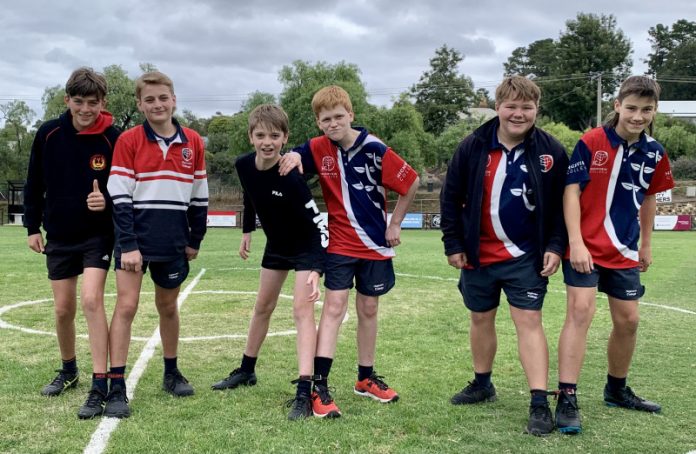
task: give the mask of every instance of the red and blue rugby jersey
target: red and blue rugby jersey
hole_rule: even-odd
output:
[[[643,132],[639,141],[629,147],[613,128],[598,127],[583,135],[573,151],[568,169],[566,184],[580,184],[581,230],[583,240],[593,258],[594,263],[604,267],[618,269],[638,267],[638,240],[641,233],[638,218],[639,210],[645,197],[674,187],[668,157],[662,145]]]
[[[329,216],[329,243],[328,252],[352,257],[379,260],[384,260],[395,256],[394,249],[387,245],[385,235],[387,224],[386,201],[387,197],[386,190],[391,190],[405,196],[418,174],[398,155],[377,138],[362,128],[356,128],[361,132],[351,149],[345,150],[325,136],[314,138],[294,150],[302,156],[302,162],[305,173],[318,174]]]

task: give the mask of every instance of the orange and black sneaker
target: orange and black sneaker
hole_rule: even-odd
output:
[[[314,387],[314,392],[311,393],[312,409],[314,416],[322,418],[337,418],[341,416],[341,413],[330,394],[328,387],[315,384]]]
[[[395,402],[399,399],[399,395],[383,381],[383,377],[377,375],[373,372],[371,376],[362,380],[356,382],[354,389],[355,394],[371,398],[379,401],[385,403]]]

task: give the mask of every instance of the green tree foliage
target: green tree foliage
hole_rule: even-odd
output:
[[[104,68],[103,73],[107,81],[108,86],[107,99],[107,109],[114,117],[114,125],[122,130],[128,129],[144,121],[143,115],[138,111],[135,96],[135,81],[128,77],[127,73],[122,69],[120,65],[111,65]]]
[[[43,121],[58,117],[67,109],[64,101],[65,93],[64,87],[57,85],[55,86],[46,88],[42,97],[42,105],[44,110]]]
[[[696,159],[696,125],[679,119],[669,117],[662,114],[658,114],[655,120],[653,137],[664,146],[670,159],[672,160],[684,158]]]
[[[648,73],[656,76],[662,87],[661,99],[670,100],[691,100],[696,99],[696,22],[681,19],[674,23],[671,27],[660,24],[650,28],[649,32],[652,51],[644,61],[648,64]]]
[[[460,142],[486,121],[481,117],[467,117],[447,127],[436,139],[434,143],[434,148],[436,163],[438,167],[446,166],[452,157]]]
[[[23,101],[14,100],[4,104],[0,104],[0,119],[4,122],[4,126],[0,131],[0,180],[3,184],[7,180],[25,179],[28,161],[34,133],[28,129],[35,115],[34,111]]]
[[[550,76],[553,72],[557,57],[556,48],[556,44],[552,38],[538,40],[525,47],[519,47],[515,49],[504,66],[506,76],[519,74],[524,76],[533,75],[538,78]]]
[[[553,136],[563,145],[569,155],[570,155],[583,133],[583,132],[570,129],[568,126],[562,123],[551,122],[547,122],[542,124],[537,123],[539,127]]]
[[[249,113],[256,107],[263,104],[276,104],[276,97],[272,94],[259,91],[254,91],[256,92],[251,93],[246,101],[243,102],[242,107],[242,111]]]
[[[190,128],[194,130],[204,137],[207,136],[207,130],[210,119],[200,118],[196,116],[193,112],[185,108],[180,115],[177,115],[177,119],[181,124]]]
[[[449,48],[446,44],[436,50],[435,55],[430,61],[430,69],[421,76],[419,82],[411,88],[411,94],[416,98],[415,107],[422,115],[425,130],[438,136],[447,126],[457,122],[461,113],[474,103],[473,83],[470,78],[458,73],[458,64],[463,60],[464,56],[454,48]]]

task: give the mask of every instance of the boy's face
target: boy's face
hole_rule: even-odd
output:
[[[265,161],[270,161],[277,160],[283,147],[288,142],[288,136],[283,132],[262,123],[255,127],[249,135],[249,139],[255,150],[257,157]]]
[[[509,140],[516,141],[524,138],[527,133],[534,125],[536,118],[538,106],[534,100],[516,99],[506,99],[499,103],[496,103],[496,111],[498,114],[500,123],[499,132],[505,138]]]
[[[72,96],[65,95],[64,100],[72,116],[72,123],[77,131],[82,131],[88,129],[94,125],[98,116],[105,106],[105,99],[99,99],[96,95],[84,96]]]
[[[646,129],[653,120],[656,112],[656,103],[652,97],[640,97],[636,95],[629,95],[623,99],[623,101],[616,100],[614,104],[614,110],[619,116],[616,128],[617,133],[624,139],[630,142],[637,140],[642,132]]]
[[[339,105],[330,109],[322,108],[317,116],[317,123],[322,132],[332,140],[340,143],[348,134],[352,130],[351,125],[354,118],[354,115],[352,111],[348,111],[345,107]]]
[[[161,84],[146,84],[141,91],[140,97],[137,101],[138,109],[143,113],[150,124],[154,124],[161,125],[166,124],[171,121],[176,105],[176,96],[173,94],[168,86]]]

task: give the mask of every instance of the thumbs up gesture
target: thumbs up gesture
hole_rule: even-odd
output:
[[[106,205],[104,197],[99,188],[98,180],[94,178],[93,183],[93,191],[88,194],[87,201],[87,206],[89,210],[94,211],[103,211]]]

